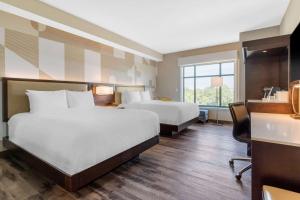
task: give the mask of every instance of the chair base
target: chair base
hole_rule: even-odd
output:
[[[229,165],[232,167],[234,167],[234,161],[240,161],[251,162],[252,159],[251,158],[243,157],[236,157],[238,158],[233,158],[230,160],[229,161]],[[252,168],[252,163],[250,164],[249,165],[245,167],[236,174],[236,176],[235,176],[237,180],[240,180],[242,176],[242,174]]]

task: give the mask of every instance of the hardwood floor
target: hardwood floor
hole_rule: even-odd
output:
[[[251,181],[250,172],[247,172],[242,178],[242,182],[235,181],[234,172],[228,165],[228,160],[233,156],[242,156],[246,154],[246,145],[235,141],[232,137],[231,132],[232,127],[230,125],[222,126],[195,124],[185,131],[178,138],[161,138],[160,144],[141,154],[139,161],[131,161],[123,165],[75,193],[69,193],[29,168],[15,161],[4,159],[0,159],[0,200],[26,199],[31,200],[49,199],[53,200],[64,199],[70,200],[79,199],[119,199],[123,200],[153,199],[168,200],[166,199],[199,200],[250,200],[250,195]],[[235,165],[237,170],[248,164],[246,163],[238,163]]]

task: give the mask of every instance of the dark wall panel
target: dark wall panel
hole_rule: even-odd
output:
[[[290,64],[290,69],[291,73],[290,74],[290,79],[291,81],[300,80],[300,25],[298,25],[298,26],[295,30],[291,36],[290,49],[290,59],[291,57]]]

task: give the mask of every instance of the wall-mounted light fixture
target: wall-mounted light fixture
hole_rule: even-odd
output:
[[[114,93],[114,89],[113,86],[106,86],[103,85],[99,86],[95,86],[93,89],[93,93],[97,95],[111,95]]]

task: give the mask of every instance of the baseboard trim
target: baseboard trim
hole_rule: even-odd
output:
[[[234,123],[232,121],[218,120],[219,124],[227,124],[231,125]],[[213,123],[217,123],[217,120],[211,119],[209,119],[208,122]]]

